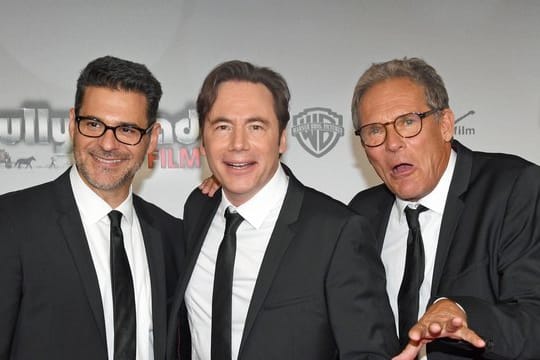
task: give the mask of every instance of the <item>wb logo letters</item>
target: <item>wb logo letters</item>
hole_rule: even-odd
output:
[[[342,116],[327,108],[317,107],[305,109],[293,117],[292,135],[296,137],[301,146],[309,153],[316,157],[322,157],[334,148],[340,137],[344,136],[343,120]]]

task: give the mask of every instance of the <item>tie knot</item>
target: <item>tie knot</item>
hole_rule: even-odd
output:
[[[417,230],[420,228],[419,219],[419,214],[424,211],[428,210],[425,206],[421,205],[418,205],[416,209],[414,209],[408,206],[405,209],[405,211],[406,219],[410,230]]]
[[[243,218],[238,212],[234,212],[230,211],[230,208],[227,208],[225,212],[226,225],[225,232],[226,233],[235,233],[241,223],[244,219]]]
[[[118,227],[120,227],[122,215],[121,211],[113,210],[108,214],[108,216],[111,222],[111,226]]]

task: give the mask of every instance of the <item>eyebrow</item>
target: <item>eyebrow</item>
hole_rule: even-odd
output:
[[[99,121],[105,124],[105,125],[112,126],[110,123],[97,116],[93,115],[83,115],[79,114],[78,116],[84,118],[91,118]],[[141,127],[137,124],[132,122],[122,121],[118,123],[113,126],[127,126],[136,127],[140,128]]]
[[[362,125],[361,127],[374,124],[378,124],[383,125],[391,123],[395,121],[399,118],[406,115],[423,113],[423,111],[408,111],[410,112],[403,113],[396,116],[390,121],[382,122],[384,121],[373,121],[373,122]]]
[[[249,124],[252,123],[257,122],[261,122],[267,125],[270,121],[267,119],[260,117],[254,116],[256,117],[251,117],[247,118],[245,122]],[[231,119],[226,117],[218,117],[214,119],[210,119],[208,123],[213,124],[220,122],[232,123],[235,122]]]

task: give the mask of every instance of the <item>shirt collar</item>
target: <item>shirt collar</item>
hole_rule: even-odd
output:
[[[76,166],[72,166],[70,173],[70,180],[77,205],[83,221],[91,224],[96,223],[106,216],[113,208],[91,189],[88,186],[81,178]],[[134,213],[132,202],[132,191],[131,186],[128,195],[124,201],[115,209],[122,213],[129,226],[132,224]]]
[[[224,216],[225,211],[229,206],[236,210],[244,219],[247,222],[256,229],[260,228],[268,214],[284,196],[287,190],[288,182],[288,177],[281,166],[278,166],[278,168],[273,176],[268,183],[263,186],[251,199],[238,207],[235,207],[227,198],[225,193],[223,192],[222,200],[218,209],[218,213],[220,216]]]
[[[398,216],[399,222],[405,221],[404,218],[404,213],[405,207],[410,206],[415,209],[420,204],[426,207],[430,210],[442,216],[444,209],[453,174],[455,167],[457,155],[455,151],[452,148],[447,166],[443,174],[435,188],[427,195],[415,202],[406,201],[396,197],[396,204],[398,211]]]

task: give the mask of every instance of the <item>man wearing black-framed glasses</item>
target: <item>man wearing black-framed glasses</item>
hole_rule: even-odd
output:
[[[79,131],[82,135],[93,138],[98,138],[104,135],[107,130],[111,130],[114,134],[116,140],[125,145],[138,145],[143,138],[143,136],[149,134],[152,130],[155,123],[144,129],[130,124],[122,124],[115,126],[108,126],[101,120],[95,117],[89,116],[76,116],[75,119]]]
[[[372,65],[359,79],[354,92],[352,104],[353,125],[370,162],[384,184],[362,191],[353,198],[349,206],[372,221],[377,237],[377,242],[386,271],[387,289],[403,351],[396,359],[501,359],[540,359],[540,289],[538,282],[540,273],[540,167],[516,156],[471,151],[454,139],[454,117],[442,79],[430,65],[418,58],[404,58]]]
[[[0,196],[0,226],[3,230],[0,248],[0,359],[119,360],[163,359],[165,355],[167,300],[172,295],[179,274],[182,222],[132,193],[132,181],[147,154],[155,150],[160,129],[156,116],[162,91],[160,84],[144,65],[107,56],[93,60],[83,70],[78,80],[74,107],[70,111],[69,131],[73,145],[75,165],[54,181],[31,188]]]

